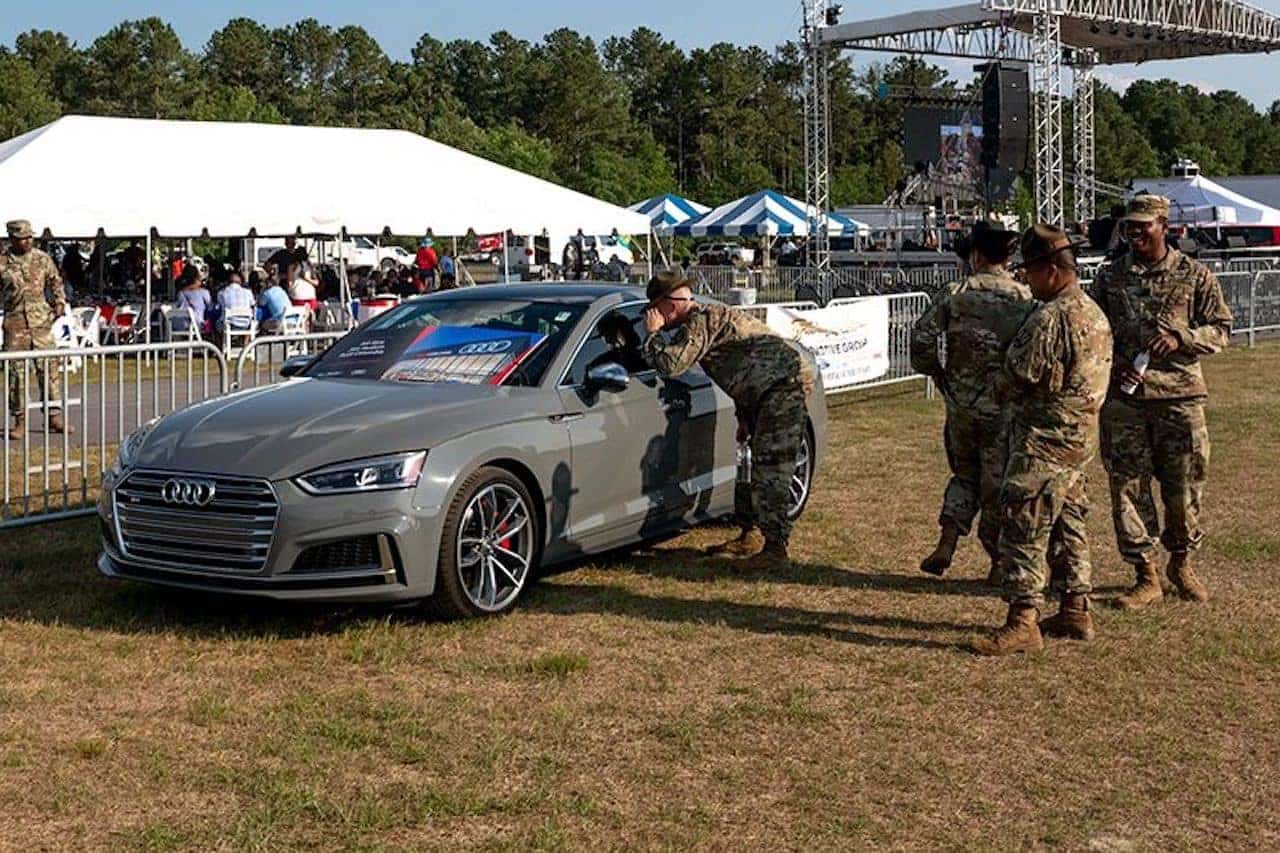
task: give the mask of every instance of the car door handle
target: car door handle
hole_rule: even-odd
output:
[[[584,418],[586,414],[579,412],[574,413],[567,413],[548,416],[548,420],[554,424],[562,424],[575,422]]]

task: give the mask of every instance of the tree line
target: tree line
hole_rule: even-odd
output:
[[[557,29],[535,43],[498,31],[487,42],[420,37],[407,60],[392,60],[361,26],[330,27],[310,18],[274,30],[245,17],[231,20],[197,52],[186,48],[168,23],[156,17],[122,22],[83,48],[59,32],[32,30],[0,49],[0,138],[9,138],[70,113],[134,117],[242,121],[405,129],[616,203],[625,204],[671,190],[711,205],[769,186],[798,196],[804,192],[801,53],[793,42],[768,50],[723,43],[687,51],[647,27],[598,43],[568,28]],[[1179,156],[1196,159],[1208,175],[1280,173],[1280,100],[1265,114],[1235,92],[1205,93],[1172,80],[1136,82],[1123,94],[1101,85],[1096,98],[1099,178],[1115,184],[1164,173]],[[878,203],[890,194],[909,170],[900,146],[903,102],[879,97],[884,85],[973,91],[918,59],[899,57],[861,69],[836,56],[832,72],[832,192],[834,204]]]

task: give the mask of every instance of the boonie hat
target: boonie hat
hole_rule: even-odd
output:
[[[6,227],[9,237],[17,239],[32,237],[34,236],[31,223],[27,220],[20,219],[7,222]]]
[[[1141,222],[1152,222],[1161,218],[1168,219],[1171,205],[1169,199],[1158,195],[1143,193],[1137,195],[1128,202],[1124,221]]]

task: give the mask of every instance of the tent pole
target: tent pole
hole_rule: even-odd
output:
[[[146,344],[151,342],[152,281],[151,269],[152,259],[152,231],[148,229],[145,239],[145,257],[144,270],[145,292],[144,332]]]
[[[654,274],[654,270],[652,246],[653,233],[651,228],[646,234],[646,255],[648,270],[648,275],[651,279]]]
[[[502,230],[502,246],[504,277],[504,283],[509,283],[510,278],[509,259],[507,236],[507,229]]]

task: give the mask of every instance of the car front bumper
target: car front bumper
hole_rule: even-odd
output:
[[[126,546],[129,541],[117,506],[119,479],[107,477],[98,503],[102,548],[97,567],[104,576],[176,588],[243,595],[280,600],[343,603],[404,602],[426,598],[434,592],[442,513],[415,508],[413,490],[316,497],[308,495],[288,481],[271,482],[278,504],[270,545],[262,568],[252,571],[230,570],[202,563],[199,547],[181,546],[190,554],[142,557]],[[176,532],[191,539],[199,538],[199,518],[195,515],[189,527]],[[345,565],[342,560],[355,555],[358,565]]]

